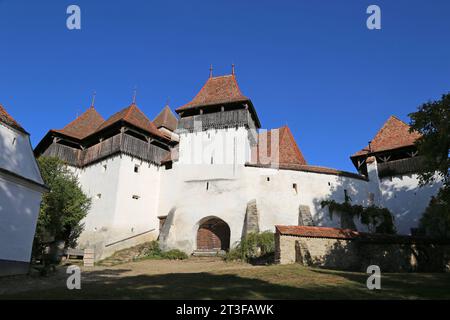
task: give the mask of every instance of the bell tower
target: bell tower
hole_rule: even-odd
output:
[[[179,164],[196,164],[209,165],[220,164],[238,166],[250,161],[251,157],[251,149],[256,143],[256,136],[260,123],[254,107],[250,99],[242,94],[237,82],[233,65],[232,74],[214,77],[210,68],[210,76],[196,96],[188,103],[176,109],[180,117],[176,131],[180,135],[179,158]]]

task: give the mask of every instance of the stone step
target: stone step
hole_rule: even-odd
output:
[[[195,250],[192,255],[196,257],[212,257],[223,256],[227,253],[225,251],[221,250]]]

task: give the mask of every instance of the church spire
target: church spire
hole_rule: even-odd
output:
[[[132,103],[132,105],[135,105],[136,103],[137,89],[135,85],[133,92]]]
[[[92,99],[91,102],[91,106],[89,107],[94,108],[96,95],[96,91],[93,91]]]

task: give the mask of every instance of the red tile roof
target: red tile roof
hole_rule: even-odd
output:
[[[350,240],[357,240],[362,242],[383,243],[405,243],[409,244],[414,243],[436,243],[449,244],[450,242],[448,239],[423,237],[406,235],[388,234],[373,233],[361,232],[349,229],[334,228],[328,227],[298,226],[292,226],[276,225],[275,228],[276,232],[282,235],[316,238],[324,238]]]
[[[202,106],[222,104],[233,102],[249,101],[249,98],[243,95],[236,81],[235,75],[223,75],[225,76],[211,77],[209,78],[194,99],[188,103],[176,109],[176,113],[186,110]]]
[[[370,148],[368,146],[351,156],[355,157],[372,153],[377,152],[391,150],[403,147],[412,146],[416,140],[420,137],[420,134],[416,132],[409,132],[410,126],[404,122],[392,115],[385,123],[373,139],[370,144]]]
[[[153,121],[153,122],[157,128],[165,127],[165,128],[170,130],[174,132],[177,127],[178,121],[176,117],[173,113],[168,105],[166,105],[161,112],[157,115]]]
[[[307,165],[287,164],[281,164],[275,168],[282,170],[287,170],[307,172],[322,174],[336,175],[339,176],[354,178],[354,179],[367,180],[365,176],[355,173],[340,170],[326,167],[318,166]],[[255,163],[247,163],[246,166],[250,167],[269,168],[274,168],[269,164],[267,165]]]
[[[100,125],[104,122],[104,118],[99,114],[92,105],[89,109],[79,116],[73,121],[71,122],[62,129],[58,130],[52,130],[54,131],[80,140],[90,135],[95,132]]]
[[[16,120],[11,117],[7,112],[1,104],[0,106],[0,122],[1,122],[13,128],[22,132],[27,133]]]
[[[357,238],[360,234],[359,232],[349,229],[345,229],[325,227],[301,226],[286,226],[276,225],[275,227],[277,232],[283,235],[289,235],[306,237],[317,238],[348,239],[353,239]]]
[[[149,133],[162,138],[166,139],[160,132],[156,127],[145,115],[135,104],[131,104],[131,105],[116,113],[109,118],[105,121],[97,128],[96,133],[120,121],[124,121]]]
[[[275,157],[271,160],[276,162],[275,165],[307,165],[306,161],[295,140],[288,126],[283,126],[283,127],[258,134],[258,144],[253,150],[252,161],[258,163],[264,163],[260,157],[261,156],[269,158],[273,155]],[[271,139],[277,135],[278,133],[278,144],[273,144]],[[276,148],[272,151],[272,146]]]
[[[278,129],[273,129],[264,133],[258,134],[258,145],[252,149],[252,162],[246,164],[246,166],[254,167],[269,168],[275,167],[282,170],[288,170],[308,172],[324,174],[329,174],[366,180],[364,176],[358,174],[325,167],[308,165],[293,136],[288,126],[285,126]],[[279,152],[278,157],[278,161],[276,161],[276,155],[274,155],[275,159],[270,158],[272,154],[272,148],[271,137],[276,133],[274,132],[278,131],[279,144],[274,151]],[[259,151],[263,144],[267,146],[267,151],[262,150],[262,156],[267,159],[260,159]],[[275,162],[266,163],[269,159]]]

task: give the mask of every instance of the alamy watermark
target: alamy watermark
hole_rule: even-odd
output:
[[[377,5],[371,5],[367,7],[366,13],[371,15],[366,19],[366,25],[369,30],[380,30],[381,28],[381,8]]]
[[[243,126],[232,126],[224,128],[212,129],[205,130],[202,120],[195,120],[191,130],[183,129],[179,129],[176,131],[180,138],[184,143],[180,145],[180,150],[172,149],[172,159],[179,158],[183,164],[206,165],[210,164],[221,165],[231,165],[247,163],[261,165],[273,168],[278,168],[280,161],[280,129],[264,130],[260,130],[259,133],[254,129],[247,128]]]
[[[81,268],[75,265],[72,265],[67,268],[66,273],[71,275],[67,278],[66,285],[69,290],[71,290],[75,289],[80,290],[81,288]]]
[[[66,21],[66,25],[69,30],[80,30],[81,28],[81,10],[79,6],[77,5],[69,5],[66,10],[66,13],[69,14]]]
[[[369,290],[380,289],[381,289],[381,271],[379,266],[375,265],[371,265],[367,267],[366,273],[370,274],[366,282],[366,285]]]

